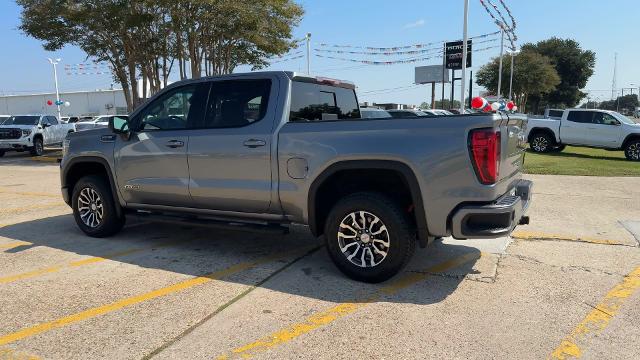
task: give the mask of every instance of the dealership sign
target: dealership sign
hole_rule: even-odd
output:
[[[457,41],[453,42],[447,42],[445,45],[445,50],[446,68],[449,69],[459,70],[462,69],[463,43],[463,41]],[[472,67],[472,41],[468,39],[467,48],[467,52],[466,67]]]

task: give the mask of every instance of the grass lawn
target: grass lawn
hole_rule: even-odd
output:
[[[567,146],[563,152],[538,154],[528,150],[525,157],[525,172],[531,174],[572,175],[597,176],[640,176],[640,162],[635,162],[626,160],[623,151],[608,151],[606,150]]]

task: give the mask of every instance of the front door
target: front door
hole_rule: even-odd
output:
[[[206,83],[196,83],[169,90],[146,106],[131,120],[132,136],[127,140],[120,136],[116,136],[115,154],[117,182],[120,193],[127,203],[151,205],[178,206],[189,206],[191,202],[188,189],[189,173],[187,159],[187,149],[189,144],[188,123],[192,121],[200,121],[204,113],[208,88]]]
[[[270,207],[272,188],[271,157],[272,139],[275,117],[275,105],[277,101],[277,88],[276,79],[233,80],[213,82],[204,123],[199,126],[199,130],[190,131],[189,155],[190,183],[189,188],[193,201],[194,207],[218,210],[255,213],[266,212]]]
[[[593,122],[591,132],[593,141],[593,145],[611,148],[615,148],[619,146],[622,134],[621,129],[621,123],[614,117],[608,113],[600,112],[596,112],[594,115],[592,122]]]

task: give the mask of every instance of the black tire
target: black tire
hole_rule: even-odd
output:
[[[4,150],[0,150],[0,157],[3,157],[5,155],[5,151]]]
[[[329,255],[338,268],[346,275],[355,280],[371,283],[383,282],[395,275],[407,265],[415,251],[416,235],[415,227],[409,217],[397,203],[382,194],[370,192],[362,192],[343,197],[331,210],[326,221],[325,234]],[[378,240],[374,240],[373,235],[376,231],[366,231],[373,236],[367,235],[366,244],[362,242],[362,235],[356,235],[357,240],[350,240],[357,245],[356,251],[345,254],[341,249],[339,232],[343,231],[340,226],[353,213],[364,212],[370,221],[378,217],[379,223],[368,227],[372,229],[380,229],[378,224],[382,223],[387,229],[387,235],[388,247],[382,249],[387,250],[385,256],[375,266],[363,267],[353,263],[348,259],[348,255],[355,255],[354,258],[365,256],[357,254],[365,253],[364,247],[368,246],[369,259],[372,264],[375,258],[371,249]],[[381,249],[376,246],[375,250],[378,255]],[[366,256],[364,261],[359,262],[366,264]],[[350,249],[354,249],[349,243]],[[381,234],[376,236],[385,237]]]
[[[624,149],[625,155],[626,158],[631,161],[640,161],[640,139],[636,140],[632,140],[628,142]]]
[[[92,175],[81,178],[76,184],[73,190],[72,199],[72,207],[75,220],[80,229],[88,236],[100,238],[110,236],[115,234],[121,230],[125,223],[125,217],[117,215],[117,205],[112,195],[111,189],[106,180],[98,176]],[[94,213],[94,220],[98,214],[92,210],[97,210],[102,209],[102,218],[95,226],[85,223],[81,214],[80,206],[81,202],[80,198],[82,193],[85,203],[87,198],[85,193],[82,191],[85,190],[91,194],[92,190],[97,196],[98,200],[94,201],[91,198],[88,205]],[[97,205],[97,209],[93,209],[93,205]]]
[[[39,137],[35,137],[33,141],[34,146],[30,149],[30,151],[31,155],[36,156],[42,156],[44,152],[43,138]]]
[[[545,132],[536,132],[531,136],[530,143],[530,147],[534,152],[541,153],[545,153],[551,151],[555,145],[555,141],[550,135]]]

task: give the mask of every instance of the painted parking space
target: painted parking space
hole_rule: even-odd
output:
[[[104,240],[85,237],[77,228],[69,209],[60,198],[57,164],[0,159],[0,199],[5,205],[0,211],[0,352],[5,358],[80,359],[116,358],[120,359],[311,358],[444,358],[454,355],[461,358],[570,358],[578,353],[583,358],[636,358],[638,349],[627,340],[640,316],[633,308],[640,301],[636,275],[640,260],[640,248],[614,236],[619,229],[603,217],[602,233],[589,233],[568,223],[559,234],[554,227],[519,228],[512,239],[462,241],[450,239],[439,240],[421,250],[401,274],[381,284],[363,284],[347,279],[331,264],[320,239],[314,239],[304,227],[295,227],[289,235],[269,235],[129,220],[121,234]],[[621,228],[632,238],[635,222],[619,215]],[[542,183],[536,191],[550,192]],[[542,209],[535,210],[540,224]],[[632,206],[625,214],[638,211]]]

